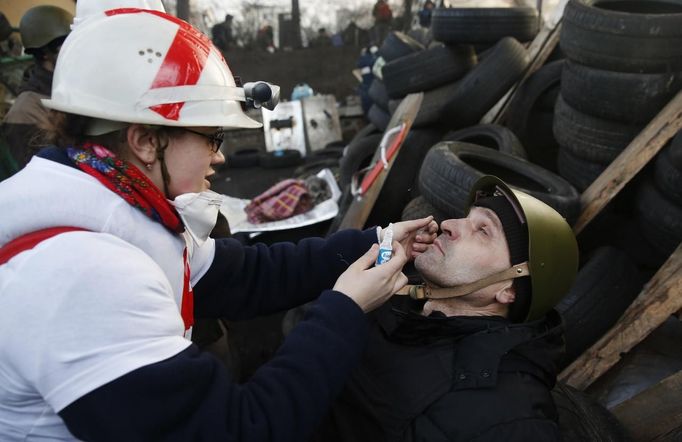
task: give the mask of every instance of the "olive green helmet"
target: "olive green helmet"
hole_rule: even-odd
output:
[[[575,236],[571,228],[564,218],[551,207],[539,200],[520,191],[511,188],[496,176],[483,176],[473,186],[470,192],[467,208],[471,206],[478,198],[504,195],[518,214],[525,218],[528,230],[528,265],[530,272],[531,297],[525,321],[539,319],[558,303],[571,287],[577,273],[578,265],[578,248]]]
[[[60,37],[64,37],[70,33],[70,26],[73,20],[73,15],[61,8],[50,5],[40,5],[29,9],[22,17],[20,22],[19,29],[23,45],[28,51],[44,47],[52,41]]]

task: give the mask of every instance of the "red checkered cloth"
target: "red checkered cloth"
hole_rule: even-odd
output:
[[[247,214],[248,221],[254,224],[285,219],[298,214],[303,213],[309,210],[313,207],[313,201],[303,180],[288,179],[278,183],[263,193],[252,200],[244,209]]]

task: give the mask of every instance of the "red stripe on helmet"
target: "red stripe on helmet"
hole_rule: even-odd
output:
[[[151,86],[151,89],[165,87],[195,85],[198,81],[212,47],[210,39],[186,22],[175,17],[159,11],[134,8],[120,8],[106,11],[105,14],[109,16],[122,14],[147,13],[155,15],[177,24],[179,28]],[[178,121],[184,102],[178,102],[154,106],[150,108],[165,118]]]

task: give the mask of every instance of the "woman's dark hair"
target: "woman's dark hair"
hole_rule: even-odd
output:
[[[108,133],[101,135],[86,135],[87,130],[94,118],[56,111],[50,111],[50,115],[48,126],[42,128],[44,132],[44,144],[50,144],[59,147],[67,147],[69,146],[80,147],[89,142],[104,146],[119,156],[122,152],[122,149],[126,142],[127,132],[127,127]],[[157,138],[157,142],[158,150],[163,151],[167,147],[170,136],[174,128],[160,127],[156,127],[150,126],[149,128],[154,131]]]

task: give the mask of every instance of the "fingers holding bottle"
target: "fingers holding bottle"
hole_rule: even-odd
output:
[[[407,257],[404,249],[399,242],[394,241],[392,259],[378,266],[373,266],[378,256],[378,245],[374,244],[370,250],[353,263],[337,280],[334,289],[348,296],[356,302],[364,312],[368,312],[380,306],[398,290],[407,283],[407,279],[401,270],[407,261]]]

